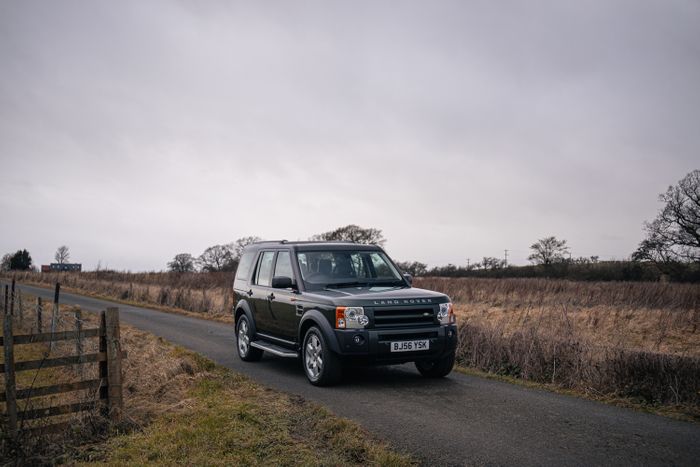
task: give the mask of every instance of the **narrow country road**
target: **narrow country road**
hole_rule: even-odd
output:
[[[62,303],[80,305],[84,310],[97,311],[113,305],[119,307],[122,321],[200,353],[220,364],[249,376],[263,384],[322,404],[337,414],[354,420],[402,450],[410,453],[428,465],[700,465],[700,425],[610,406],[586,400],[455,373],[442,380],[425,380],[411,365],[355,370],[339,387],[319,388],[309,385],[300,366],[293,360],[267,356],[259,363],[246,363],[239,360],[235,351],[232,325],[130,306],[63,292]],[[38,287],[19,286],[23,292],[50,299],[53,292]]]

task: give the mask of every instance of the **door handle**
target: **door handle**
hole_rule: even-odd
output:
[[[253,293],[252,289],[250,289],[245,293],[249,296],[252,296],[253,294]]]
[[[266,298],[271,301],[275,299],[274,293],[272,293]]]

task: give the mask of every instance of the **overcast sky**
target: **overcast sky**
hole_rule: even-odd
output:
[[[27,247],[37,264],[50,262],[58,245],[69,245],[72,259],[90,269],[98,265],[127,270],[160,270],[180,251],[199,255],[206,247],[252,234],[269,239],[300,239],[350,223],[383,229],[388,253],[397,260],[419,260],[433,265],[480,260],[484,256],[502,257],[507,248],[512,262],[525,265],[530,243],[548,234],[567,239],[575,256],[627,257],[642,239],[642,223],[656,215],[658,194],[700,165],[700,1],[511,1],[335,2],[19,1],[0,2],[0,254]]]

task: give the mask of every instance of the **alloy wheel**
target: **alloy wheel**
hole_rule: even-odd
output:
[[[250,339],[248,335],[248,325],[246,320],[242,319],[239,325],[238,338],[238,349],[241,356],[246,356],[250,347]]]
[[[305,365],[307,373],[312,380],[318,379],[323,369],[322,346],[321,342],[318,336],[312,333],[307,340],[305,351]]]

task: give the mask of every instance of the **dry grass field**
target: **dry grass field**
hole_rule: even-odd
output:
[[[700,286],[687,284],[651,283],[599,283],[536,279],[466,279],[425,278],[416,282],[419,286],[448,293],[455,301],[460,327],[459,362],[464,366],[496,374],[549,385],[604,400],[617,400],[691,419],[700,420]]]
[[[620,282],[575,282],[559,280],[533,279],[422,278],[416,281],[418,286],[447,293],[455,302],[460,322],[480,326],[487,326],[508,334],[529,329],[554,337],[572,337],[592,345],[684,355],[700,356],[700,286],[691,284]]]
[[[503,279],[418,277],[414,286],[447,293],[455,303],[460,325],[461,343],[458,359],[462,366],[522,380],[550,385],[601,399],[622,399],[654,408],[662,407],[691,418],[700,418],[700,286],[694,284],[627,282],[580,282],[544,279]],[[50,285],[58,280],[70,290],[181,312],[190,312],[209,319],[231,321],[231,274],[196,274],[91,272],[78,274],[17,274],[18,281]]]

